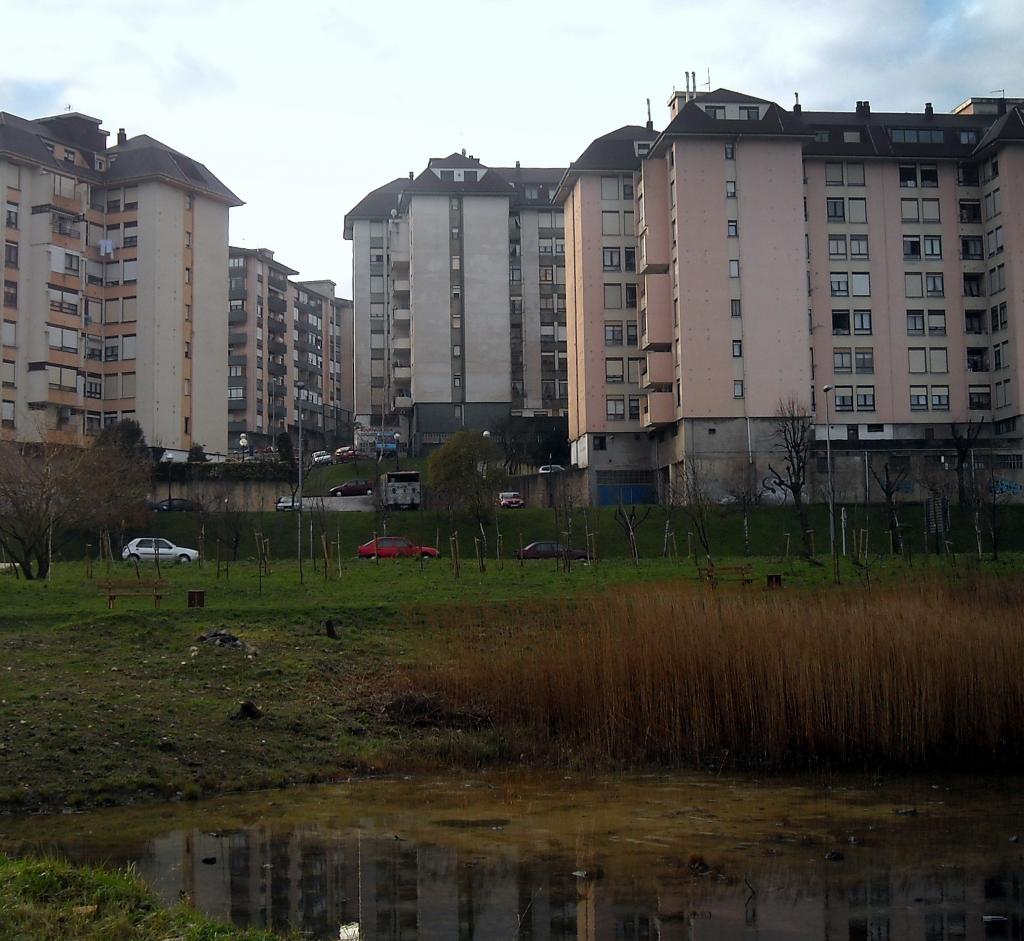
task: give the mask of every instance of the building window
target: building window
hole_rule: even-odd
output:
[[[850,198],[847,205],[848,213],[848,221],[852,223],[867,223],[866,202],[866,198]]]
[[[923,374],[927,372],[927,357],[925,348],[908,348],[908,372],[912,374]]]
[[[834,390],[834,395],[835,411],[842,412],[853,411],[854,407],[853,386],[836,386]]]
[[[637,421],[640,419],[641,411],[641,397],[637,396],[629,396],[628,401],[628,405],[629,411],[628,416],[630,420]]]
[[[854,333],[857,335],[871,335],[872,331],[872,314],[870,310],[854,310]]]
[[[729,261],[729,274],[730,278],[738,278],[740,274],[739,260],[733,259]]]
[[[919,236],[913,235],[904,235],[902,240],[903,246],[903,254],[904,260],[919,261],[921,257],[921,240]]]
[[[624,382],[624,362],[622,358],[606,358],[606,383],[614,383],[616,384]]]
[[[604,284],[604,305],[606,309],[622,309],[622,288],[621,284]]]
[[[850,348],[837,348],[833,350],[833,373],[848,373],[852,372],[852,353]]]
[[[637,286],[634,284],[624,284],[625,305],[627,309],[635,309],[637,306]]]
[[[5,212],[5,225],[7,228],[18,229],[19,211],[19,207],[17,203],[7,202]]]
[[[846,217],[845,206],[845,200],[841,198],[831,198],[826,200],[827,220],[830,222],[840,222],[845,221]]]
[[[871,412],[875,411],[875,391],[874,386],[857,386],[856,391],[856,405],[857,411],[866,411]]]
[[[946,336],[946,316],[945,311],[937,310],[929,310],[927,316],[928,334],[932,336]]]
[[[733,340],[731,345],[732,353],[732,358],[738,358],[742,357],[742,341],[738,340]]]
[[[3,306],[8,307],[16,308],[18,299],[18,285],[16,281],[12,281],[4,280],[3,302]]]
[[[605,335],[605,346],[621,346],[623,343],[623,324],[620,322],[606,322],[604,327]]]
[[[940,273],[931,273],[925,275],[926,294],[930,297],[940,297],[944,296],[944,276]]]
[[[924,289],[923,286],[923,277],[921,273],[917,272],[905,272],[905,297],[922,297]]]
[[[17,243],[5,243],[4,254],[4,267],[18,268],[19,254],[19,247]]]
[[[873,365],[873,349],[869,348],[856,348],[854,355],[854,361],[855,369],[858,374],[873,374],[874,370]]]
[[[744,382],[741,380],[733,380],[733,395],[734,399],[742,399],[744,396]]]
[[[845,273],[832,273],[830,276],[830,288],[831,296],[836,297],[842,297],[849,296],[849,276]]]
[[[606,419],[610,421],[622,421],[625,417],[625,399],[621,397],[606,397]]]
[[[910,309],[906,313],[906,328],[908,336],[923,336],[925,333],[925,315],[923,310]]]
[[[832,310],[832,332],[833,336],[846,336],[850,335],[850,310]]]
[[[726,198],[735,198],[737,194],[736,181],[726,181]]]
[[[863,163],[856,162],[846,163],[847,186],[864,186],[865,182],[864,167]]]
[[[738,299],[731,299],[730,305],[731,317],[736,318],[740,318],[742,313],[741,308],[741,301]]]
[[[637,324],[634,322],[628,322],[626,325],[626,340],[627,346],[638,346],[638,337]]]
[[[844,168],[842,162],[827,162],[825,165],[825,179],[826,185],[835,186],[842,186],[844,183]]]
[[[724,155],[726,160],[735,160],[735,145],[731,143],[726,143],[724,146]]]
[[[828,250],[830,259],[847,259],[847,241],[845,235],[830,235],[828,239]]]
[[[949,410],[949,385],[937,385],[931,387],[931,409],[943,411]]]
[[[625,271],[630,272],[634,272],[636,269],[636,251],[635,247],[626,247],[624,251]]]
[[[615,211],[602,211],[602,233],[605,235],[621,235],[621,216],[619,212]]]
[[[738,237],[738,220],[727,220],[727,237]]]
[[[601,195],[603,200],[619,200],[619,178],[614,176],[603,176],[601,179]]]
[[[605,271],[619,271],[621,267],[620,253],[620,249],[616,247],[605,247],[603,250],[603,267]]]
[[[991,410],[991,391],[989,386],[975,386],[971,385],[968,390],[968,406],[970,410]]]
[[[910,408],[915,411],[928,409],[928,390],[927,386],[910,386]]]

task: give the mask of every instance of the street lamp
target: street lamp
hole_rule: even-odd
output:
[[[838,582],[838,561],[836,555],[836,543],[834,497],[834,484],[831,454],[831,433],[829,403],[829,393],[834,391],[835,386],[827,383],[823,388],[825,403],[826,431],[826,453],[827,463],[830,549],[833,560],[834,574]]]
[[[246,433],[242,432],[239,436],[238,445],[241,452],[241,458],[244,463],[248,447],[248,439]]]
[[[401,436],[400,432],[396,431],[394,434],[395,449],[396,467],[396,471],[400,470],[400,457],[399,452]]]
[[[303,484],[303,457],[302,394],[305,388],[305,383],[299,379],[294,385],[296,391],[298,434],[298,497],[297,518],[297,552],[301,583],[302,575],[302,506]]]

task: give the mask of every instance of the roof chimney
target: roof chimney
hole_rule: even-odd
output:
[[[795,91],[795,102],[793,108],[793,113],[801,113],[802,109],[799,99],[799,93]]]
[[[126,130],[123,128],[119,128],[117,135],[117,146],[121,146],[127,143],[127,139]]]
[[[515,166],[518,170],[521,166],[520,161],[517,159],[515,162]]]
[[[862,101],[858,101],[856,105],[856,115],[862,117],[866,117],[870,115],[870,102],[866,100]]]
[[[934,116],[933,105],[931,102],[927,102],[925,105],[924,113],[926,117],[931,118]]]
[[[647,108],[647,120],[645,126],[648,131],[653,131],[653,123],[651,113],[651,106],[650,99],[649,96],[646,100]]]
[[[467,152],[465,148],[462,148],[461,153],[462,156],[465,157],[467,156]]]
[[[413,180],[414,178],[414,173],[413,171],[409,171],[408,176],[410,180]]]

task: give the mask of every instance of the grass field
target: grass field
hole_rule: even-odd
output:
[[[510,643],[520,629],[534,631],[520,652],[545,657],[547,640],[566,637],[558,625],[591,623],[594,615],[647,582],[651,599],[666,596],[697,577],[692,564],[652,559],[636,567],[623,560],[576,566],[567,574],[550,563],[489,563],[484,573],[467,564],[457,579],[449,562],[346,562],[327,578],[307,567],[302,585],[294,563],[275,563],[261,584],[255,563],[234,564],[218,578],[215,565],[163,567],[166,597],[158,610],[147,597],[123,597],[110,612],[96,582],[108,576],[98,564],[90,580],[83,563],[57,564],[50,582],[28,582],[0,574],[4,611],[0,630],[0,808],[31,810],[205,794],[334,779],[367,772],[474,766],[521,760],[519,720],[482,698],[444,698],[438,689],[420,681],[424,672],[492,652],[496,663],[519,649]],[[944,581],[970,578],[979,564],[969,558],[927,558],[907,563],[875,563],[866,570],[844,563],[843,582],[864,594],[928,577]],[[719,594],[762,598],[765,573],[782,573],[786,595],[798,609],[805,594],[836,597],[828,565],[764,558],[751,561],[753,587],[734,585],[726,572]],[[198,641],[198,636],[221,627],[256,648],[255,654]],[[561,743],[534,752],[532,760],[558,763],[565,758]],[[206,608],[186,608],[186,589],[205,589]],[[242,701],[253,702],[263,713],[259,719],[234,718]],[[1011,557],[982,571],[1014,574],[1021,559]],[[133,565],[113,565],[115,579],[134,578]],[[326,618],[335,622],[338,640],[325,635]],[[608,750],[609,761],[632,760],[620,751]],[[155,575],[152,564],[141,568],[144,579]]]
[[[239,929],[209,920],[184,906],[168,909],[160,907],[151,891],[130,873],[78,866],[58,859],[12,859],[0,854],[0,941],[160,941],[282,941],[282,935]]]

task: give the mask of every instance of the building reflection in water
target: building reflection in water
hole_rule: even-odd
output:
[[[815,939],[834,941],[973,941],[977,939],[1024,939],[1021,899],[1022,869],[1005,868],[986,876],[936,864],[934,873],[910,874],[822,862],[794,877],[779,859],[758,876],[755,894],[743,878],[695,877],[682,863],[628,875],[575,876],[576,862],[567,856],[524,857],[511,850],[483,856],[440,845],[415,843],[365,830],[335,832],[315,826],[285,831],[257,828],[220,833],[178,831],[152,841],[137,862],[140,874],[169,902],[183,897],[211,916],[255,927],[298,930],[321,939],[337,939],[342,925],[358,923],[360,941],[491,941],[497,939],[532,941],[715,941]]]

